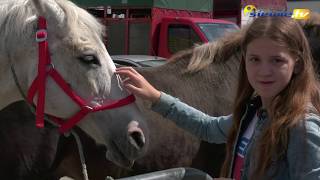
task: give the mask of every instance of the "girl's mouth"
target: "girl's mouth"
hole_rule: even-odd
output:
[[[259,83],[266,85],[272,84],[274,81],[259,81]]]

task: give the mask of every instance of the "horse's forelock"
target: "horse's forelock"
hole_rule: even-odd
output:
[[[70,1],[60,0],[56,0],[56,1],[66,14],[65,23],[67,25],[67,29],[65,29],[64,33],[68,33],[65,35],[72,39],[73,44],[79,46],[84,45],[86,44],[86,40],[82,38],[83,31],[87,31],[91,33],[93,35],[90,37],[95,37],[101,39],[105,34],[105,30],[104,26],[97,21],[93,16],[83,9],[80,8]],[[89,37],[84,37],[87,38],[91,38]]]
[[[12,41],[12,39],[18,39],[22,41],[25,39],[30,37],[32,32],[33,32],[33,28],[28,28],[32,22],[31,20],[30,22],[30,17],[34,16],[33,9],[32,10],[30,1],[26,0],[7,0],[0,3],[0,31],[1,37],[4,39],[0,42],[3,43],[8,43]]]

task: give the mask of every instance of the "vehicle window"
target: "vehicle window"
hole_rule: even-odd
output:
[[[124,21],[118,21],[120,22],[115,22],[111,23],[106,26],[107,32],[107,40],[106,44],[108,51],[108,52],[110,55],[121,54],[125,54],[126,52],[125,48],[126,38],[126,25]]]
[[[151,23],[149,22],[141,22],[137,23],[133,22],[131,24],[130,22],[129,33],[129,54],[148,54],[150,49],[150,43],[149,43],[151,27]]]
[[[225,33],[237,31],[238,29],[238,28],[235,24],[231,24],[213,23],[199,23],[198,25],[202,31],[206,36],[209,41],[213,41],[216,40],[221,37],[224,36]]]
[[[168,34],[168,46],[169,50],[171,53],[175,53],[181,50],[187,49],[193,47],[195,43],[200,43],[201,41],[200,37],[198,36],[190,26],[184,25],[180,25],[174,24],[176,25],[169,25]]]

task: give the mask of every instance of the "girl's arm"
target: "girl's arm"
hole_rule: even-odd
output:
[[[290,137],[288,147],[288,151],[287,155],[290,177],[292,179],[297,179],[320,180],[320,117],[316,115],[312,115],[307,117],[305,123],[305,127],[301,126],[295,128],[290,131]]]
[[[159,101],[153,104],[152,109],[153,110],[159,113],[164,117],[169,119],[176,123],[178,126],[190,132],[202,140],[214,143],[225,143],[227,140],[227,135],[232,123],[232,115],[226,116],[214,117],[206,114],[182,102],[177,98],[171,96],[162,92],[161,93]]]
[[[225,143],[226,141],[228,132],[232,122],[231,116],[212,117],[197,110],[180,101],[180,100],[171,96],[161,92],[153,87],[146,79],[131,67],[124,67],[116,69],[115,73],[119,75],[124,79],[123,82],[124,87],[130,92],[146,100],[150,100],[153,104],[153,110],[172,120],[179,126],[187,130],[197,136],[203,140],[210,142],[219,143]]]

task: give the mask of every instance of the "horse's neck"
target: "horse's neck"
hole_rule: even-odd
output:
[[[230,69],[221,65],[210,65],[206,68],[192,74],[183,72],[187,68],[188,61],[179,61],[180,64],[166,64],[170,66],[164,66],[153,69],[148,69],[140,71],[140,72],[148,81],[159,89],[179,98],[190,105],[209,113],[210,114],[222,114],[229,113],[233,99],[234,91],[236,86],[237,74],[236,72],[237,62],[232,61],[228,62],[232,68]],[[221,102],[222,104],[216,103]]]
[[[0,82],[1,86],[0,91],[0,110],[7,106],[8,105],[14,102],[22,99],[20,94],[14,81],[13,74],[12,75],[10,64],[8,60],[5,55],[1,53],[1,49],[0,51]]]
[[[181,59],[181,60],[169,63],[165,65],[160,67],[147,69],[139,71],[148,81],[158,89],[172,95],[188,101],[192,99],[194,93],[190,93],[188,89],[195,89],[197,85],[195,84],[203,82],[201,79],[200,74],[196,74],[190,75],[185,73],[186,70],[189,63],[189,61],[185,59]]]

